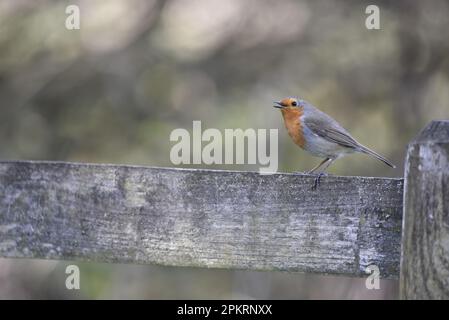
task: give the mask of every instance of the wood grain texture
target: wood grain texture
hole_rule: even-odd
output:
[[[405,169],[404,222],[401,264],[400,295],[402,299],[449,299],[449,121],[434,121],[427,126],[409,146]]]
[[[259,270],[276,270],[365,276],[366,265],[377,264],[383,278],[398,278],[399,272],[403,179],[351,177],[323,177],[319,190],[311,191],[315,176],[290,174],[260,175],[256,172],[215,171],[45,162],[2,162],[0,166],[0,257],[13,257],[95,261]]]

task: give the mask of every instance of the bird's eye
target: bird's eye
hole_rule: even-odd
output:
[[[297,106],[297,101],[295,100],[294,99],[291,103],[292,106]]]

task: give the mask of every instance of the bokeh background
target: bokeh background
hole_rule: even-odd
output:
[[[306,99],[338,120],[361,142],[392,159],[399,167],[393,170],[363,155],[355,155],[336,162],[330,169],[330,173],[346,175],[401,176],[407,143],[432,119],[447,119],[449,114],[449,1],[415,1],[257,0],[85,0],[81,1],[19,0],[0,0],[0,160],[24,159],[73,161],[161,166],[171,166],[169,133],[176,128],[191,129],[193,120],[201,120],[204,128],[279,128],[279,171],[309,170],[318,160],[297,149],[287,136],[279,112],[271,107],[273,100],[292,95]],[[362,279],[297,274],[81,263],[81,291],[65,290],[65,267],[69,262],[0,259],[0,298],[305,298],[338,298],[393,299],[397,297],[398,281],[381,281],[381,290],[366,290]],[[81,12],[81,30],[65,29],[65,7],[71,4],[79,5]],[[365,8],[370,3],[380,7],[381,30],[367,30]],[[210,166],[221,169],[258,170],[253,166]]]

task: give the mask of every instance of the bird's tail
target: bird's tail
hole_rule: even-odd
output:
[[[360,145],[360,151],[367,154],[372,156],[377,159],[383,162],[387,165],[393,168],[396,168],[396,166],[384,157],[380,155],[372,150],[362,145]]]

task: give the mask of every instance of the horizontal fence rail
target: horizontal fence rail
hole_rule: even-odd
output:
[[[365,276],[367,265],[377,265],[381,278],[399,278],[403,200],[403,179],[325,176],[317,190],[311,190],[315,176],[295,174],[260,175],[256,172],[244,172],[165,168],[50,162],[0,162],[0,256],[12,258],[37,258],[107,262],[120,262],[179,266],[286,271]]]

